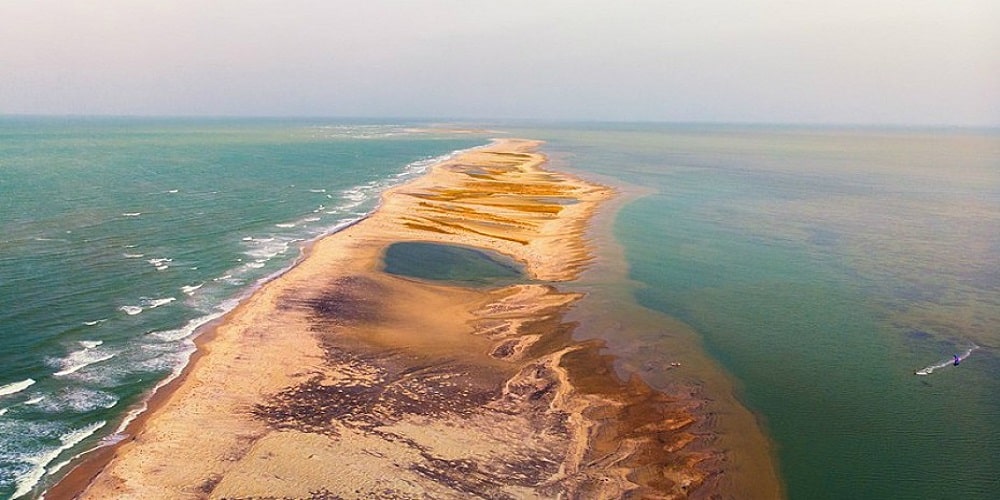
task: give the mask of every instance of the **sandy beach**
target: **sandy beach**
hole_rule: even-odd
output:
[[[564,317],[581,295],[559,290],[559,283],[573,280],[592,257],[583,235],[596,206],[613,195],[611,189],[544,169],[536,141],[507,139],[465,153],[434,166],[427,175],[384,194],[382,206],[367,219],[313,244],[299,265],[259,289],[202,338],[198,354],[184,374],[129,431],[126,441],[73,471],[47,498],[469,498],[675,498],[699,495],[718,467],[718,456],[696,445],[694,402],[653,390],[637,377],[622,381],[598,342],[573,340],[574,324]],[[523,263],[530,280],[496,289],[410,279],[383,271],[385,248],[396,242],[431,242],[494,250]]]

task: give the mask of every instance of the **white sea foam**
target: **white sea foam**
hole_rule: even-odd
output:
[[[9,408],[0,408],[0,416],[2,416],[8,412]]]
[[[36,383],[34,379],[29,378],[24,380],[0,386],[0,396],[5,396],[17,393],[23,390]]]
[[[251,236],[247,236],[241,239],[245,242],[260,243],[264,243],[271,242],[276,239],[272,237],[264,238],[255,238]]]
[[[176,329],[161,331],[150,332],[148,335],[153,338],[167,342],[172,342],[184,339],[190,336],[200,327],[224,315],[227,310],[220,310],[218,311],[189,321],[183,327]]]
[[[94,326],[103,322],[107,321],[107,318],[91,321],[85,321],[83,324],[87,326]]]
[[[366,197],[365,193],[361,187],[356,187],[349,189],[342,192],[342,196],[352,201],[358,202],[363,201]]]
[[[326,189],[310,189],[309,192],[316,193],[326,193]]]
[[[147,262],[154,266],[158,271],[162,271],[167,269],[169,267],[169,263],[174,260],[170,258],[154,258],[152,259],[148,259]]]
[[[130,259],[135,259],[144,257],[144,254],[138,253],[123,253],[123,257]]]
[[[169,194],[174,194],[179,192],[179,190],[177,189],[167,190],[168,195]]]
[[[138,306],[132,305],[127,305],[117,308],[120,310],[131,316],[139,314],[148,309],[154,309],[168,304],[175,301],[176,297],[169,297],[156,299],[152,298],[142,297]]]
[[[123,433],[127,428],[129,424],[148,409],[148,403],[144,400],[140,405],[127,413],[112,436],[108,439],[112,443],[120,441],[126,437]]]
[[[63,413],[69,411],[80,413],[84,413],[101,409],[111,408],[118,403],[118,399],[114,394],[100,390],[78,387],[67,387],[46,398],[37,406],[42,410],[53,413]]]
[[[344,229],[364,219],[361,217],[355,217],[353,218],[345,219],[341,221],[327,230],[325,234],[332,234]]]
[[[111,359],[117,354],[115,352],[97,349],[102,343],[101,341],[83,341],[79,343],[84,346],[84,349],[72,352],[59,362],[62,369],[52,374],[55,376],[64,376],[74,373],[87,366]]]
[[[279,223],[274,225],[277,227],[282,228],[292,228],[296,227],[296,223]]]
[[[144,302],[150,310],[170,303],[175,301],[177,299],[174,297],[166,297],[168,298],[152,299],[146,299]]]
[[[180,372],[186,364],[190,354],[195,350],[192,346],[189,351],[188,349],[177,351],[169,351],[157,356],[146,359],[133,365],[132,368],[137,371],[146,372],[164,372],[162,371]]]
[[[120,310],[131,316],[139,314],[143,311],[143,308],[138,306],[131,306],[127,305],[119,307],[119,311]]]
[[[189,285],[181,287],[181,291],[185,294],[190,296],[194,294],[194,292],[203,287],[205,283],[204,282],[196,285]]]
[[[356,201],[349,203],[343,203],[337,206],[335,211],[331,213],[343,212],[347,212],[352,210],[358,207],[362,204],[363,200],[358,200],[360,201]]]
[[[27,405],[35,405],[41,402],[45,399],[45,396],[37,396],[39,397],[35,397],[23,402],[22,404]]]
[[[257,261],[269,259],[284,253],[288,250],[291,240],[284,239],[280,240],[273,238],[268,239],[254,240],[250,242],[250,249],[243,253]]]
[[[371,139],[413,134],[415,130],[406,128],[399,125],[339,125],[335,126],[319,126],[314,128],[313,137],[334,138]]]
[[[78,454],[73,457],[46,468],[46,472],[49,474],[54,474],[65,467],[67,465],[73,460],[81,456],[83,454]],[[39,498],[39,500],[44,500],[44,495]]]
[[[127,213],[122,213],[122,216],[127,217],[137,217],[141,215],[143,213],[139,212],[125,212]]]
[[[107,423],[104,421],[100,421],[78,429],[73,430],[60,436],[61,445],[55,448],[43,451],[35,455],[24,457],[23,461],[30,465],[29,470],[17,476],[15,482],[17,488],[11,498],[15,499],[29,494],[45,474],[47,465],[65,451],[70,449],[95,433]]]

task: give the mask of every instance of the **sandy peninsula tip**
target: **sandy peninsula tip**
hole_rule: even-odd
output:
[[[690,402],[653,390],[638,378],[621,380],[598,342],[573,340],[574,325],[564,317],[581,295],[561,290],[559,284],[574,279],[592,257],[583,233],[596,206],[614,194],[609,188],[546,169],[538,140],[502,139],[437,164],[426,175],[386,193],[379,209],[361,222],[312,244],[305,259],[285,274],[263,286],[216,326],[181,379],[84,479],[77,473],[75,488],[55,488],[49,498],[468,498],[672,498],[689,496],[709,479],[716,456],[690,445],[696,438]],[[491,287],[410,278],[384,272],[383,259],[387,246],[400,242],[420,242],[485,249],[503,254],[524,265],[524,282]]]

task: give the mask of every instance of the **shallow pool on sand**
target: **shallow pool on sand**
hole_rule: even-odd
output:
[[[386,250],[383,259],[384,271],[390,274],[425,280],[454,282],[469,286],[501,286],[526,280],[526,276],[522,265],[510,258],[497,252],[463,246],[423,242],[400,242],[391,244]]]

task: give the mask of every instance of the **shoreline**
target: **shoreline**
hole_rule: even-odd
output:
[[[326,232],[302,244],[299,249],[299,255],[286,266],[258,280],[255,284],[235,298],[236,305],[198,326],[192,333],[193,351],[187,361],[178,373],[157,386],[139,403],[145,408],[127,416],[113,436],[120,437],[112,442],[100,445],[80,453],[67,464],[69,471],[42,493],[48,499],[74,498],[93,480],[110,461],[119,446],[142,427],[142,422],[159,407],[182,382],[204,351],[205,344],[211,341],[218,326],[245,303],[252,295],[272,281],[279,279],[308,257],[314,245],[325,238],[331,237],[365,220],[381,207],[382,197],[371,212],[360,217],[337,225]],[[439,163],[446,162],[458,155],[490,146],[486,144],[438,156],[427,168],[427,172]],[[399,188],[395,186],[389,190]]]
[[[380,208],[382,201],[382,196],[371,213],[338,225],[313,239],[305,242],[301,245],[298,256],[286,266],[260,279],[251,287],[234,298],[236,305],[218,316],[197,327],[192,334],[192,341],[195,349],[191,354],[188,360],[178,373],[153,389],[141,403],[145,408],[130,416],[126,414],[126,421],[113,436],[121,437],[112,442],[100,445],[85,451],[69,461],[70,470],[55,483],[43,492],[44,498],[73,498],[88,485],[110,461],[119,446],[141,428],[143,420],[156,410],[183,381],[204,351],[205,344],[211,341],[215,333],[216,328],[245,303],[252,295],[272,281],[279,279],[308,257],[314,245],[323,239],[333,236],[365,220]],[[423,175],[437,164],[448,161],[458,155],[490,146],[488,144],[452,152],[438,157],[429,165]],[[400,187],[395,185],[390,190]]]
[[[598,206],[587,234],[595,255],[595,261],[569,289],[587,290],[587,296],[567,315],[567,319],[579,323],[578,338],[606,338],[606,352],[615,357],[614,367],[620,376],[639,375],[655,389],[670,394],[688,394],[701,405],[693,411],[698,421],[694,426],[700,440],[690,445],[695,449],[716,454],[712,474],[703,487],[705,493],[719,495],[713,498],[767,499],[786,498],[785,487],[777,472],[778,457],[775,443],[764,430],[765,423],[760,416],[745,406],[738,395],[738,382],[705,353],[700,336],[693,328],[678,319],[636,304],[633,298],[638,284],[629,277],[624,247],[607,228],[611,227],[620,210],[629,203],[654,193],[647,187],[620,183],[617,179],[596,176],[594,181],[616,185],[617,196]],[[585,175],[589,172],[574,173],[573,165],[557,162],[559,169],[574,175]],[[667,350],[663,349],[662,335],[671,337]],[[608,282],[625,284],[621,288],[607,287]],[[629,318],[624,326],[614,318]],[[615,311],[613,319],[606,311]]]
[[[574,326],[562,319],[581,294],[559,292],[553,285],[521,284],[485,292],[388,276],[379,269],[381,250],[394,241],[426,241],[491,249],[521,260],[533,278],[556,283],[573,280],[593,257],[582,236],[597,204],[611,196],[609,189],[540,168],[546,157],[534,152],[540,143],[507,139],[470,150],[436,164],[421,177],[387,191],[374,214],[308,245],[300,259],[285,273],[264,284],[196,339],[197,349],[182,374],[151,397],[148,409],[127,426],[129,437],[100,455],[86,458],[45,494],[47,498],[126,496],[305,496],[319,493],[363,496],[361,492],[450,496],[487,491],[500,496],[550,496],[567,493],[612,497],[624,494],[693,493],[711,474],[701,465],[714,457],[692,449],[690,403],[651,389],[636,376],[624,381],[615,375],[610,356],[600,354],[601,342],[571,340]]]

